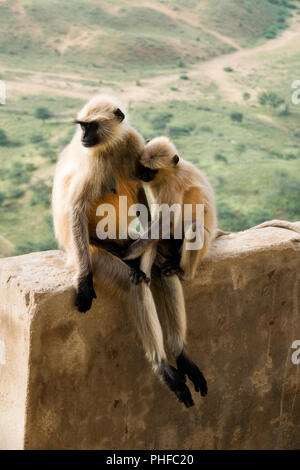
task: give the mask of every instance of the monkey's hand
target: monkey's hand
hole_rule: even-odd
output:
[[[130,274],[129,272],[130,279],[134,284],[138,284],[144,281],[144,282],[149,283],[150,281],[150,280],[143,271],[139,269],[134,267],[130,267]]]
[[[166,276],[170,276],[174,274],[179,274],[177,275],[182,276],[184,273],[182,269],[181,269],[179,265],[179,261],[176,259],[167,259],[163,264],[160,269],[162,274]]]
[[[129,275],[130,279],[134,284],[138,284],[142,282],[150,283],[150,280],[146,275],[139,267],[139,260],[134,260],[132,261],[127,261],[127,263],[130,269]]]
[[[91,308],[93,299],[97,297],[93,285],[92,272],[85,277],[79,280],[76,292],[75,300],[75,304],[77,307],[79,312],[85,313],[87,311]]]

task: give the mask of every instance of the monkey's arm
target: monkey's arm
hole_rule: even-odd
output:
[[[160,225],[160,219],[155,219],[141,237],[134,241],[130,246],[125,252],[122,258],[124,260],[132,260],[137,258],[141,256],[147,249],[153,245],[155,245],[159,237]],[[155,234],[156,238],[153,237]]]
[[[147,283],[150,281],[149,277],[145,273],[140,266],[140,258],[137,258],[133,260],[125,260],[125,264],[126,263],[130,269],[129,274],[130,279],[134,284],[138,284],[143,281]],[[100,247],[104,249],[110,253],[118,258],[122,259],[123,254],[127,248],[122,246],[115,242],[104,242],[98,239],[90,238],[90,243],[95,246]]]
[[[89,243],[88,224],[86,210],[86,204],[84,194],[79,197],[78,196],[73,204],[69,204],[69,219],[71,231],[71,240],[76,261],[77,271],[77,280],[75,304],[80,312],[85,312],[91,308],[92,302],[96,295],[93,284],[93,279],[90,254]]]

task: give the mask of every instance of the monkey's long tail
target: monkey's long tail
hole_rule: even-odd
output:
[[[293,231],[300,234],[300,224],[299,222],[293,223],[286,221],[273,219],[275,220],[267,221],[256,226],[250,228],[250,230],[263,228],[267,227],[271,227],[282,228]]]
[[[218,229],[216,230],[215,239],[220,237],[224,235],[228,235],[232,233],[233,232],[226,231],[220,230],[222,229]]]

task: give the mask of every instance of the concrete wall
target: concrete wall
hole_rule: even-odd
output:
[[[71,273],[64,267],[64,257],[61,251],[37,253],[0,260],[0,448],[55,449],[285,449],[300,448],[300,404],[299,367],[291,362],[292,342],[300,338],[300,269],[300,234],[293,231],[281,228],[260,228],[221,237],[215,242],[211,257],[200,266],[196,281],[191,285],[185,285],[189,323],[188,350],[208,379],[209,393],[205,400],[193,392],[196,407],[185,409],[153,374],[146,360],[128,307],[97,287],[98,299],[86,315],[79,314],[73,306],[74,296]]]

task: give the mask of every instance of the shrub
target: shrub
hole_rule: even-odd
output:
[[[25,191],[19,188],[14,187],[10,187],[6,195],[8,199],[17,199],[23,196]]]
[[[6,134],[4,130],[0,129],[0,146],[7,146],[9,142],[9,141]]]
[[[36,109],[35,114],[34,114],[37,119],[42,119],[40,120],[44,121],[51,118],[52,116],[51,112],[46,108],[44,107],[40,107]]]
[[[275,109],[279,107],[280,105],[284,103],[284,100],[275,93],[273,92],[261,92],[258,96],[259,103],[264,106],[269,106]]]
[[[265,32],[265,38],[270,39],[276,38],[277,34],[277,26],[273,25]]]
[[[157,114],[151,119],[151,123],[154,130],[159,131],[164,131],[167,124],[169,123],[173,116],[173,114],[168,112],[162,112],[158,114]]]
[[[30,142],[36,144],[37,144],[43,141],[44,140],[44,136],[41,134],[32,134],[29,138]]]
[[[227,157],[219,153],[216,153],[214,156],[215,161],[222,161],[227,164],[228,164],[228,160]]]
[[[243,114],[239,112],[232,112],[230,115],[230,116],[232,120],[232,121],[237,122],[242,122],[243,120]]]
[[[39,181],[33,186],[30,188],[34,191],[30,200],[30,204],[34,206],[40,204],[44,206],[44,207],[48,207],[50,206],[50,202],[51,188],[48,186],[41,180],[42,181]]]
[[[290,113],[289,109],[289,105],[286,103],[283,110],[278,114],[281,116],[288,116]]]
[[[227,72],[233,72],[233,69],[230,67],[224,67],[224,71]]]
[[[246,150],[246,145],[243,143],[238,143],[236,146],[236,150],[240,153],[244,153]]]
[[[57,249],[57,244],[54,238],[49,236],[46,240],[35,242],[28,240],[16,246],[17,255],[18,254],[24,254],[32,252],[43,251]]]
[[[285,160],[294,160],[298,158],[297,155],[290,153],[289,153],[284,156]]]
[[[169,129],[170,135],[173,137],[177,137],[184,136],[188,135],[194,130],[195,126],[194,124],[188,124],[184,127],[180,126],[170,126]]]

